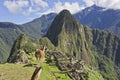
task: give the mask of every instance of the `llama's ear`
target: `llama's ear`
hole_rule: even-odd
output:
[[[47,49],[47,47],[45,46],[43,46],[43,50],[46,51]]]
[[[45,46],[45,50],[47,50],[47,46]]]

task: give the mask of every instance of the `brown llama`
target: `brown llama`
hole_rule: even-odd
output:
[[[43,48],[39,50],[37,49],[35,53],[35,56],[37,61],[44,60],[45,58],[45,53],[46,47],[44,45]]]

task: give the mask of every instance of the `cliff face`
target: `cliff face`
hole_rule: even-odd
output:
[[[117,66],[119,63],[120,63],[118,57],[119,57],[120,49],[120,38],[116,36],[111,33],[110,33],[103,31],[95,29],[91,29],[87,27],[84,27],[85,33],[85,37],[87,41],[88,45],[89,43],[89,49],[90,47],[93,52],[93,50],[96,51],[101,55],[103,55],[115,62]]]
[[[120,57],[119,52],[120,54],[120,38],[116,36],[113,35],[113,34],[102,31],[97,30],[93,29],[95,30],[92,30],[93,37],[93,41],[92,41],[94,46],[96,47],[97,51],[104,55],[116,63],[117,66],[120,62],[119,57]]]

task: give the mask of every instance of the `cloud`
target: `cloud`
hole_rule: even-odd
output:
[[[51,12],[58,13],[62,10],[65,9],[69,10],[72,14],[73,14],[83,9],[85,7],[80,6],[78,2],[71,2],[73,3],[67,2],[63,2],[65,3],[59,2],[55,2],[53,7],[42,13],[43,14],[47,14]]]
[[[59,2],[61,1],[57,2],[54,2],[54,4],[52,8],[48,9],[45,11],[41,13],[36,13],[41,15],[42,14],[47,14],[51,12],[59,13],[61,10],[66,9],[67,9],[73,14],[85,8],[85,7],[89,7],[95,4],[102,7],[116,9],[120,9],[120,5],[118,4],[120,4],[120,0],[85,0],[79,1],[79,0],[75,2]],[[79,2],[82,2],[82,5],[80,5],[81,3]]]
[[[102,7],[114,9],[120,9],[120,0],[82,0],[83,4],[84,2],[86,6],[84,7],[88,7],[94,4],[95,4]]]
[[[116,9],[120,9],[120,0],[97,0],[97,1],[96,5],[108,8]]]
[[[72,2],[63,1],[65,2],[58,1],[50,2],[53,0],[49,1],[51,0],[4,0],[4,4],[3,5],[12,13],[18,13],[28,16],[32,14],[32,13],[35,14],[39,15],[46,14],[50,13],[51,12],[59,13],[61,10],[66,9],[67,9],[73,14],[85,8],[86,7],[93,6],[91,5],[95,4],[99,6],[109,8],[116,9],[120,9],[120,0],[80,0]],[[53,4],[52,5],[51,7],[49,3]]]
[[[20,1],[6,1],[4,2],[4,6],[12,13],[16,13],[21,10],[23,10],[21,9],[28,6],[28,1],[18,0]]]
[[[90,6],[94,4],[95,4],[94,0],[82,0],[83,3],[85,3],[86,7]]]
[[[48,7],[48,3],[42,0],[16,0],[12,1],[4,1],[4,6],[12,13],[18,13],[18,12],[22,13],[22,14],[27,16],[31,14],[32,13],[34,13],[41,10],[42,9],[46,7]]]
[[[32,6],[36,6],[35,5],[43,8],[48,7],[48,3],[42,0],[31,0]]]
[[[40,10],[34,9],[30,6],[27,10],[23,11],[22,12],[23,15],[28,16],[32,13],[39,11]]]
[[[67,2],[63,3],[59,2],[57,3],[55,3],[55,11],[59,12],[64,9],[68,9],[70,12],[74,14],[75,13],[81,10],[83,8],[80,7],[78,2],[75,2],[71,3]]]

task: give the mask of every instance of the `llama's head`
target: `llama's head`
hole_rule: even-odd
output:
[[[46,45],[45,47],[44,45],[42,48],[43,51],[46,51],[47,49]]]

